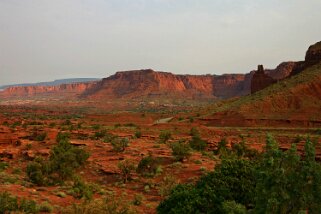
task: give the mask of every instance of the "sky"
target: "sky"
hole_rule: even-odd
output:
[[[93,77],[103,78],[111,75],[118,71],[150,68],[160,71],[166,71],[178,74],[205,74],[246,73],[256,68],[259,63],[268,68],[273,68],[283,61],[298,61],[304,59],[305,52],[309,46],[321,40],[321,0],[170,0],[0,0],[0,85],[18,83],[26,83],[68,78]]]

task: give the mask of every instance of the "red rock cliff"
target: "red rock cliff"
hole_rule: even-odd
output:
[[[63,84],[55,86],[19,86],[11,87],[7,88],[1,92],[0,93],[1,96],[6,97],[21,97],[42,96],[57,96],[55,95],[64,96],[73,96],[75,97],[79,95],[91,87],[96,82],[87,82],[85,83],[77,83]]]
[[[163,72],[157,72],[150,69],[145,70],[140,70],[117,72],[116,74],[104,79],[93,87],[83,93],[82,97],[94,99],[103,98],[137,98],[143,96],[164,96],[184,98],[209,98],[220,97],[225,98],[242,95],[249,93],[249,87],[244,86],[245,75],[239,74],[234,74],[218,76],[214,75],[175,75],[171,73]]]

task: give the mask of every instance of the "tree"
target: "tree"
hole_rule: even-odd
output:
[[[255,188],[255,170],[254,163],[249,160],[235,159],[231,159],[229,160],[223,160],[221,164],[216,167],[214,171],[204,176],[198,181],[196,185],[187,184],[183,185],[178,185],[171,193],[168,198],[161,203],[157,209],[158,213],[223,213],[223,201],[231,201],[251,207],[253,203],[253,195]]]
[[[308,139],[305,146],[305,159],[302,160],[298,153],[295,145],[293,144],[290,150],[283,152],[279,149],[277,142],[270,136],[267,137],[266,151],[258,171],[258,179],[256,191],[256,204],[255,211],[258,213],[297,213],[302,210],[307,210],[311,213],[318,213],[321,209],[321,165],[315,161],[315,149],[313,143]]]

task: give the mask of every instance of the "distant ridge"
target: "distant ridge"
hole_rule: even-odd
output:
[[[16,84],[6,85],[0,86],[0,91],[1,89],[3,90],[9,87],[13,87],[34,86],[55,86],[63,84],[77,83],[88,82],[100,80],[99,78],[70,78],[66,79],[60,79],[52,81],[47,82],[29,83]]]

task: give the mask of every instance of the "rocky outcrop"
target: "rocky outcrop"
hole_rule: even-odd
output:
[[[250,77],[243,74],[230,74],[218,76],[219,75],[177,75],[166,72],[159,72],[149,69],[145,70],[138,70],[117,72],[116,74],[104,79],[96,84],[96,85],[82,94],[83,98],[97,99],[104,98],[128,98],[153,97],[170,97],[174,98],[176,97],[185,99],[186,98],[216,98],[214,97],[226,98],[248,94],[249,90],[248,82],[244,81]]]
[[[307,68],[308,68],[321,62],[321,41],[320,41],[309,47],[306,53],[305,60],[306,61],[303,61],[297,62],[293,69],[292,75],[295,75],[301,72]]]
[[[321,41],[313,45],[311,45],[306,53],[305,60],[305,66],[308,67],[312,66],[321,62]]]
[[[259,65],[258,68],[258,69],[254,74],[252,78],[251,85],[251,93],[254,93],[263,89],[267,87],[276,82],[276,80],[266,74],[264,71],[263,65]]]
[[[63,84],[55,86],[21,86],[9,87],[2,91],[0,94],[3,97],[22,97],[43,96],[64,96],[71,97],[69,96],[75,97],[79,95],[94,85],[95,82],[88,82],[84,83],[79,83]]]
[[[265,73],[269,76],[276,80],[281,80],[286,78],[290,76],[292,72],[294,67],[296,66],[297,62],[290,61],[288,62],[283,62],[280,64],[274,69],[265,69]]]
[[[304,70],[308,68],[321,62],[321,42],[319,42],[315,44],[310,46],[306,52],[305,61],[293,62],[285,62],[280,64],[276,69],[272,70],[267,70],[263,71],[263,72],[258,69],[259,70],[254,73],[251,83],[251,93],[254,93],[265,88],[279,80],[282,80],[290,76],[292,76],[298,74]]]

